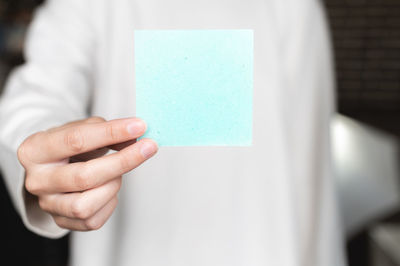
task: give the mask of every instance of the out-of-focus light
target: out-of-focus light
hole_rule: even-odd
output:
[[[371,221],[399,207],[400,203],[400,193],[398,183],[399,174],[398,159],[398,143],[395,137],[389,135],[344,116],[338,115],[333,120],[331,126],[332,155],[334,171],[338,188],[340,204],[343,217],[343,223],[348,233],[356,232]]]
[[[363,166],[360,165],[360,159],[362,156],[357,137],[357,136],[354,130],[358,125],[350,119],[343,116],[338,115],[332,124],[332,145],[333,157],[335,168],[339,170],[343,170],[347,172],[353,172],[353,170]],[[341,175],[339,174],[338,178],[342,177],[346,177],[348,175]]]
[[[332,140],[333,145],[334,155],[336,160],[346,161],[350,159],[351,149],[351,135],[343,122],[344,121],[339,120],[335,121],[332,125],[332,132],[333,142]]]

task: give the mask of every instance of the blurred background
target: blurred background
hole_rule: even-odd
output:
[[[338,115],[332,120],[332,155],[343,223],[347,238],[346,249],[350,266],[389,266],[400,265],[400,147],[399,143],[400,129],[400,0],[324,0],[324,4],[326,8],[331,30],[336,63]],[[58,240],[51,240],[37,236],[25,229],[13,207],[1,177],[0,178],[0,208],[2,215],[0,222],[3,238],[7,240],[8,245],[1,250],[2,261],[14,261],[14,265],[51,265],[56,266],[67,265],[68,255],[68,236]],[[12,69],[23,62],[22,50],[26,28],[30,21],[34,10],[44,0],[0,0],[0,94],[7,76]]]

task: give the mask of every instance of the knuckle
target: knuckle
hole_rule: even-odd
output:
[[[27,191],[34,195],[37,195],[40,191],[40,186],[39,182],[35,179],[31,177],[27,177],[25,180],[25,187]]]
[[[61,228],[67,229],[71,229],[67,226],[65,219],[63,217],[57,216],[53,216],[53,219],[54,221],[57,225],[58,226]]]
[[[89,173],[88,172],[87,167],[82,167],[80,171],[77,172],[74,178],[74,182],[76,187],[80,190],[86,190],[92,187],[92,179]]]
[[[45,211],[48,211],[48,204],[45,198],[43,197],[39,197],[38,202],[40,208]]]
[[[76,152],[78,153],[83,151],[84,149],[84,139],[81,132],[78,128],[72,128],[74,129],[70,129],[65,135],[64,138],[64,142],[66,146],[74,152]]]
[[[62,219],[61,218],[57,216],[53,216],[53,219],[56,224],[60,227],[63,227]]]
[[[110,140],[114,142],[119,140],[118,135],[118,131],[115,125],[111,124],[107,124],[105,128],[106,132],[106,135],[109,139],[110,137]]]
[[[89,212],[85,206],[85,204],[79,199],[77,199],[73,201],[71,205],[71,212],[73,216],[79,219],[87,219],[89,215]]]
[[[17,152],[17,156],[19,161],[23,164],[25,164],[26,160],[26,145],[27,145],[25,141],[18,147]]]
[[[127,153],[121,153],[120,160],[119,158],[120,168],[124,171],[129,170],[132,166],[133,162],[137,161],[136,160],[136,158],[131,156]]]
[[[17,150],[17,156],[22,165],[26,164],[29,159],[30,150],[32,150],[33,142],[34,139],[38,137],[42,134],[42,132],[38,132],[38,133],[33,134],[25,139],[19,146]]]
[[[95,219],[86,219],[84,222],[85,225],[88,230],[97,230],[101,228],[104,223],[102,221],[98,221]]]

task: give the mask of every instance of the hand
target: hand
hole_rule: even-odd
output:
[[[18,150],[18,157],[26,172],[25,187],[27,191],[38,197],[39,206],[45,211],[51,214],[58,226],[72,230],[86,231],[99,229],[111,215],[117,204],[117,194],[121,186],[121,176],[137,167],[157,152],[157,144],[149,139],[142,139],[136,143],[135,139],[143,135],[146,129],[145,123],[137,118],[122,119],[107,121],[98,117],[93,117],[88,119],[69,123],[59,127],[36,133],[28,137],[20,146]],[[105,155],[110,148],[118,151],[116,153]]]

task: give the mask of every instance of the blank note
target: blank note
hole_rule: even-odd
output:
[[[136,115],[146,121],[148,129],[144,136],[156,140],[160,146],[198,146],[202,145],[213,146],[247,146],[252,144],[252,112],[253,82],[253,30],[241,30],[135,30],[134,39],[136,94]]]

